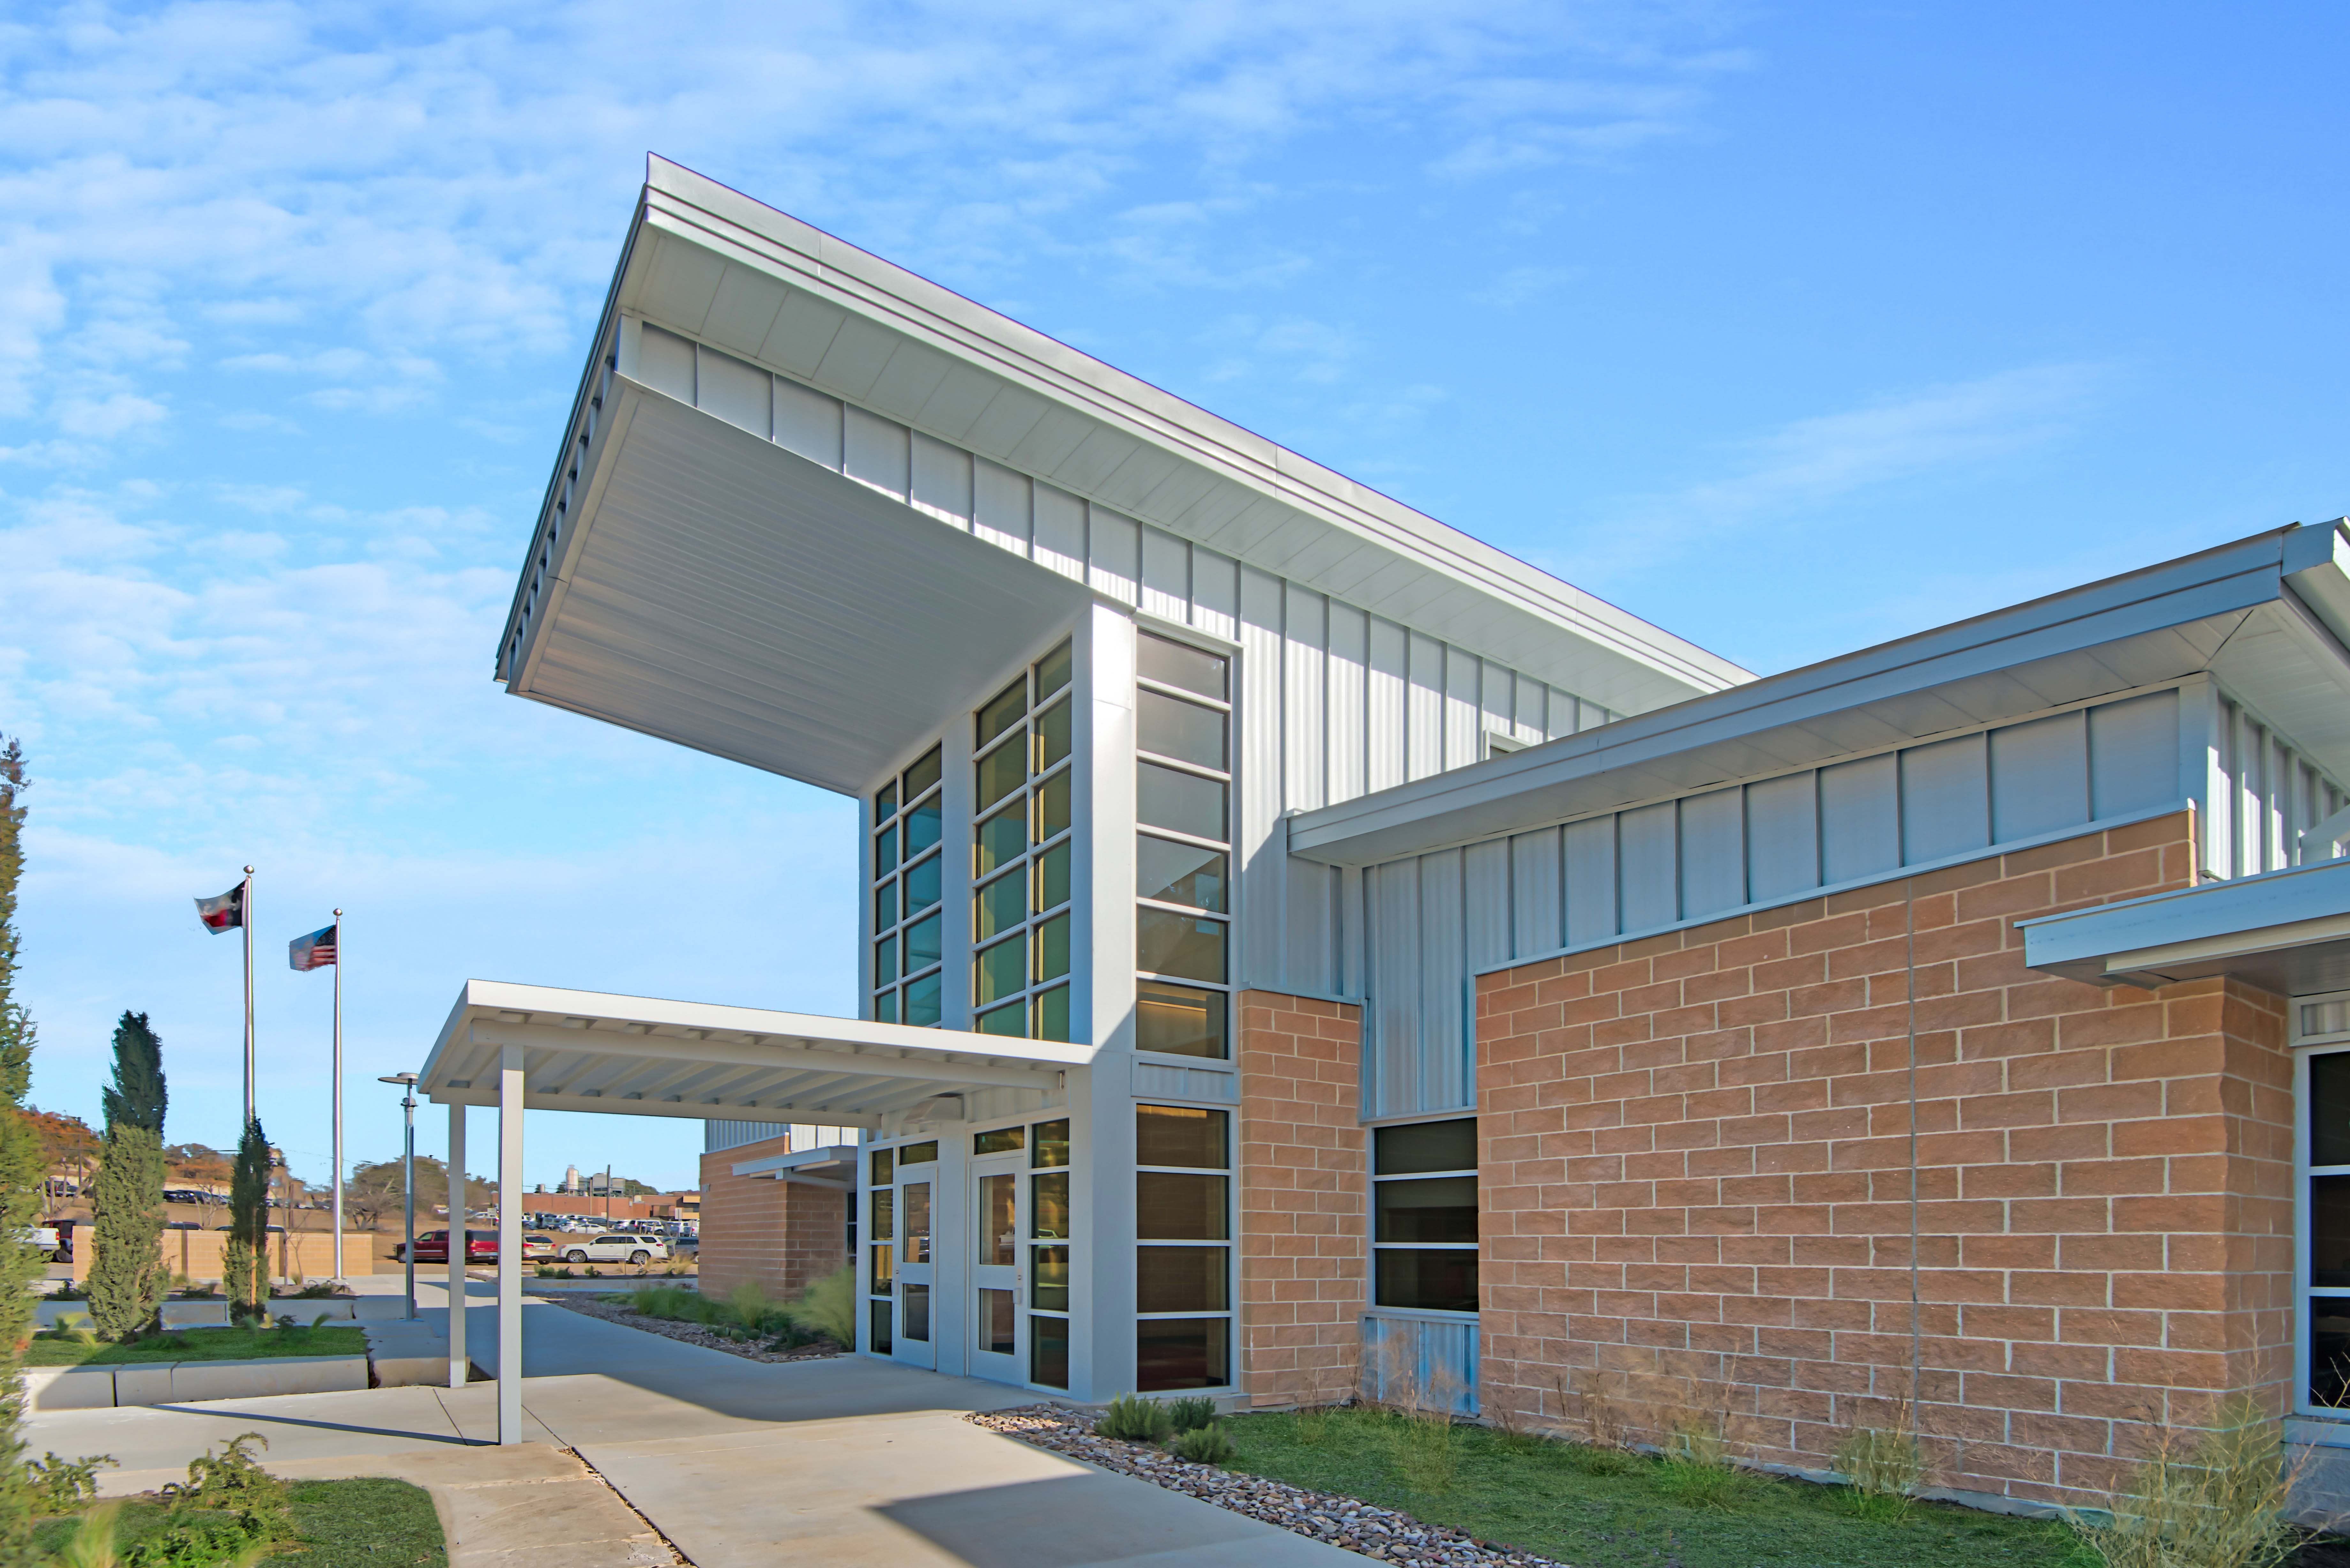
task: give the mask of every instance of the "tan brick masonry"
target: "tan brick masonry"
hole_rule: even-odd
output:
[[[1917,1417],[1941,1486],[2033,1501],[2079,1501],[2106,1487],[2158,1421],[2194,1422],[2220,1390],[2281,1391],[2290,1366],[2291,1081],[2281,1002],[2234,981],[2106,991],[2026,970],[2015,919],[2190,885],[2193,821],[2185,814],[1483,978],[1478,990],[1484,1400],[1548,1424],[1573,1424],[1596,1389],[1658,1426],[1676,1408],[1726,1413],[1733,1441],[1756,1459],[1823,1469],[1845,1428],[1882,1424],[1912,1385],[1914,1261]]]
[[[790,1152],[788,1136],[702,1155],[701,1165],[700,1287],[706,1295],[723,1296],[745,1281],[756,1282],[773,1301],[792,1301],[813,1282],[847,1264],[845,1194],[826,1189],[732,1174],[733,1164]]]
[[[1253,1405],[1276,1406],[1345,1398],[1356,1386],[1360,1319],[1367,1298],[1365,1137],[1357,1116],[1360,1039],[1359,1009],[1346,1004],[1251,990],[1240,996],[1241,1148],[1240,1328],[1242,1380]]]

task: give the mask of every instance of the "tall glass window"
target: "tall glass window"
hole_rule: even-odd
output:
[[[1071,643],[1066,639],[980,708],[975,719],[972,993],[975,1029],[982,1033],[1064,1042],[1070,1038],[1069,986],[1074,937],[1073,867],[1074,692]]]
[[[1228,1055],[1231,970],[1231,711],[1227,658],[1145,631],[1138,635],[1138,948],[1137,1049],[1220,1059]]]
[[[1030,1264],[1030,1381],[1050,1388],[1067,1388],[1071,1272],[1070,1121],[1065,1118],[1035,1125],[1030,1147],[1030,1202],[1028,1221]]]
[[[875,794],[871,862],[873,926],[871,1015],[878,1021],[936,1027],[941,1019],[942,940],[941,750],[936,746]]]
[[[2350,1412],[2350,992],[2333,996],[2296,998],[2293,1004],[2298,1094],[2297,1163],[2299,1347],[2303,1366],[2303,1408],[2314,1411]]]
[[[1471,1313],[1478,1311],[1478,1208],[1476,1119],[1463,1118],[1374,1128],[1373,1175],[1374,1305],[1409,1310]]]
[[[1137,1108],[1137,1341],[1139,1388],[1147,1391],[1222,1386],[1231,1382],[1232,1262],[1230,1113],[1222,1110],[1140,1104]]]

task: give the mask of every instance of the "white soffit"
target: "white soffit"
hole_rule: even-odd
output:
[[[2330,597],[2350,610],[2350,550],[2336,559],[2340,528],[2286,528],[1780,675],[1289,819],[1290,852],[1333,865],[1369,865],[1964,729],[2212,670],[2337,777],[2350,777],[2350,656],[2312,606]]]
[[[589,452],[576,520],[559,536],[550,594],[508,679],[510,691],[842,793],[856,793],[984,697],[1004,670],[1035,653],[1038,639],[1071,620],[1090,598],[1085,587],[935,521],[885,494],[632,381],[615,377]]]
[[[1751,680],[1750,672],[1452,528],[943,288],[679,166],[655,157],[613,299],[617,307],[1198,543],[1525,671],[1619,712],[1638,712]]]
[[[503,982],[468,981],[432,1050],[417,1088],[436,1104],[496,1105],[504,1050],[517,1046],[524,1054],[526,1108],[691,1118],[874,1127],[933,1097],[995,1087],[1055,1094],[1066,1069],[1091,1064],[1097,1048],[764,1010],[615,995]]]

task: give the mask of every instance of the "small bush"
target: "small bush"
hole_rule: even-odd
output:
[[[200,1511],[222,1511],[233,1514],[248,1542],[288,1542],[294,1534],[286,1484],[266,1473],[247,1446],[250,1442],[266,1449],[267,1438],[258,1432],[249,1432],[229,1441],[221,1453],[207,1452],[189,1463],[187,1483],[165,1486],[161,1491],[174,1514]]]
[[[1150,1443],[1161,1443],[1173,1434],[1174,1425],[1164,1404],[1132,1394],[1124,1394],[1114,1397],[1094,1428],[1098,1435],[1118,1440]]]
[[[792,1321],[802,1330],[823,1336],[846,1348],[855,1345],[857,1305],[855,1289],[855,1270],[847,1266],[809,1285],[796,1303],[787,1309]]]
[[[1237,1450],[1221,1425],[1211,1419],[1205,1424],[1180,1430],[1172,1441],[1171,1448],[1176,1456],[1187,1461],[1210,1465],[1226,1465],[1237,1457]]]
[[[2283,1462],[2282,1427],[2247,1395],[2230,1397],[2216,1412],[2216,1425],[2184,1449],[2166,1432],[2154,1454],[2111,1501],[2110,1522],[2072,1520],[2076,1535],[2105,1568],[2273,1568],[2288,1560],[2294,1540],[2283,1514],[2296,1474]]]
[[[1752,1490],[1754,1477],[1731,1465],[1726,1444],[1717,1426],[1695,1420],[1683,1422],[1670,1436],[1664,1447],[1659,1479],[1660,1488],[1688,1506],[1727,1510],[1735,1507]]]
[[[1206,1428],[1215,1423],[1218,1413],[1214,1400],[1211,1397],[1184,1397],[1165,1403],[1165,1408],[1174,1432],[1180,1434]]]
[[[93,1503],[97,1498],[96,1472],[99,1468],[119,1466],[120,1461],[110,1455],[92,1455],[68,1460],[51,1451],[41,1460],[27,1460],[25,1469],[34,1511],[38,1514],[54,1515],[68,1513]]]

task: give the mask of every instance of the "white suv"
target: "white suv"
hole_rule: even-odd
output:
[[[582,1236],[566,1236],[557,1243],[560,1259],[570,1263],[625,1262],[635,1265],[669,1259],[668,1245],[659,1237],[608,1231]]]

